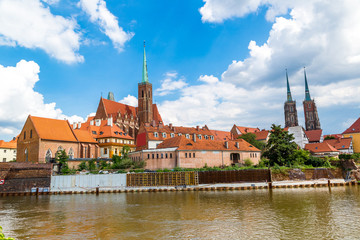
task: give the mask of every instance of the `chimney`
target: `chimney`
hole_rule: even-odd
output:
[[[110,117],[108,118],[107,119],[107,125],[112,127],[113,125],[113,119],[114,118]]]
[[[229,148],[228,141],[225,141],[225,146],[227,150]]]
[[[82,128],[81,127],[81,122],[79,122],[78,125],[78,129]]]
[[[163,124],[162,121],[159,121],[159,128],[163,128]]]
[[[172,129],[172,123],[169,123],[169,128]]]
[[[73,129],[76,129],[77,127],[77,123],[73,123]]]
[[[236,142],[236,148],[239,149],[239,142]]]
[[[94,124],[94,120],[91,120],[90,123],[91,126],[95,125]]]
[[[199,126],[196,126],[196,130],[199,131]]]
[[[196,134],[194,132],[193,137],[193,141],[196,142]]]

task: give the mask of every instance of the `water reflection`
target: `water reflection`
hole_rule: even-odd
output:
[[[328,188],[292,189],[275,189],[271,192],[266,190],[211,192],[172,192],[150,193],[113,194],[87,195],[61,195],[32,197],[8,197],[0,199],[0,225],[3,226],[6,234],[21,239],[162,239],[263,239],[329,239],[356,238],[360,235],[360,231],[357,227],[360,222],[356,216],[360,213],[359,190],[357,186],[332,188],[330,193]]]

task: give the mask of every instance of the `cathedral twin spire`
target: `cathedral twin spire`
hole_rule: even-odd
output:
[[[142,79],[142,83],[144,83],[148,82],[148,78],[147,65],[146,57],[145,48],[145,40],[144,42],[144,48],[143,63]]]

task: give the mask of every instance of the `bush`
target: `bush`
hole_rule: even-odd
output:
[[[97,169],[96,168],[95,159],[91,159],[93,160],[89,160],[88,163],[88,169],[89,171],[93,171]]]
[[[133,166],[135,169],[144,168],[146,166],[146,162],[142,160],[140,161],[134,161]]]
[[[79,164],[78,169],[79,171],[86,170],[87,170],[87,165],[85,161],[83,161]]]
[[[105,161],[101,161],[100,166],[101,169],[105,169],[109,168],[109,164]]]
[[[247,167],[249,167],[253,165],[253,162],[248,158],[244,160],[244,165]]]
[[[1,226],[0,227],[0,239],[3,240],[16,240],[13,238],[7,237],[9,238],[5,237],[5,236],[3,232],[3,230]]]

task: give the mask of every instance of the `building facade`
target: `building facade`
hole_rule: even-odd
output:
[[[360,118],[358,118],[350,127],[343,132],[343,136],[347,138],[349,137],[352,138],[353,149],[354,153],[360,153]]]
[[[6,142],[2,140],[0,140],[0,162],[7,162],[14,161],[16,160],[17,148],[17,142],[15,137],[12,141]]]

